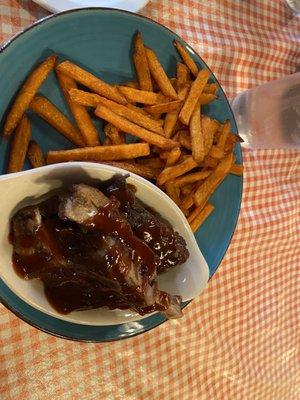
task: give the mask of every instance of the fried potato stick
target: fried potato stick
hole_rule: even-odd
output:
[[[134,49],[133,60],[138,81],[138,85],[141,90],[152,92],[153,88],[146,52],[141,33],[137,32],[134,39]]]
[[[47,164],[51,164],[56,163],[70,161],[110,161],[126,159],[132,159],[137,157],[146,156],[150,154],[150,149],[148,143],[137,143],[133,144],[127,144],[107,146],[87,147],[68,150],[54,151],[49,151],[47,155]]]
[[[31,140],[28,147],[27,153],[27,157],[32,168],[34,168],[41,167],[45,165],[45,159],[42,150],[36,141],[32,140]]]
[[[57,57],[56,55],[51,55],[30,73],[17,95],[11,108],[7,116],[3,129],[4,135],[9,135],[13,132],[20,121],[24,113],[40,87],[54,67]]]
[[[27,151],[27,150],[31,135],[31,127],[28,118],[24,115],[19,123],[15,132],[12,138],[8,163],[7,169],[7,173],[12,173],[22,171]]]
[[[71,123],[64,114],[61,113],[49,100],[42,96],[36,96],[30,104],[30,109],[34,111],[38,115],[42,118],[50,125],[54,127],[57,131],[65,136],[69,140],[76,145],[80,147],[84,147],[85,143],[78,128]]]
[[[178,98],[177,94],[164,70],[157,57],[154,51],[148,48],[146,48],[146,53],[148,61],[149,68],[152,76],[156,82],[159,87],[161,91],[165,96],[170,98],[174,100],[177,100]]]
[[[187,97],[179,115],[179,119],[183,124],[188,125],[190,120],[190,118],[197,104],[202,93],[203,89],[207,82],[209,78],[210,72],[207,70],[203,70],[198,73],[196,80],[192,83],[190,91]]]

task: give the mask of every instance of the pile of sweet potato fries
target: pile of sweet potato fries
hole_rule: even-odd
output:
[[[57,55],[52,55],[43,62],[28,76],[8,113],[4,126],[4,136],[12,135],[7,173],[22,171],[26,156],[33,168],[49,164],[71,161],[90,161],[110,164],[142,176],[154,182],[172,198],[185,214],[194,233],[214,208],[208,201],[213,192],[229,173],[240,175],[244,172],[242,166],[235,164],[234,146],[241,139],[232,133],[229,121],[220,122],[202,114],[202,106],[216,100],[218,87],[217,83],[209,83],[210,73],[207,69],[199,69],[183,45],[176,40],[174,44],[182,60],[177,65],[176,77],[168,78],[154,51],[145,46],[139,31],[134,38],[134,47],[133,60],[136,72],[136,81],[111,85],[70,61],[57,62]],[[75,148],[70,150],[48,151],[45,157],[38,143],[31,139],[31,127],[26,113],[27,109],[37,114],[74,144]],[[55,69],[59,84],[73,117],[72,122],[53,104],[46,98],[37,94],[41,85],[53,69]],[[97,117],[105,121],[104,133],[105,137],[102,141],[91,116],[91,108]],[[87,90],[78,89],[78,84]]]

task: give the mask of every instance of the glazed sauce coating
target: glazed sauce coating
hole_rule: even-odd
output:
[[[128,221],[123,218],[119,218],[114,212],[115,208],[119,208],[119,202],[113,199],[108,206],[103,207],[96,215],[86,221],[84,225],[91,230],[95,230],[105,235],[110,234],[114,234],[130,249],[131,253],[132,259],[143,263],[147,269],[147,275],[149,280],[155,275],[159,260],[147,244],[135,236]]]
[[[158,268],[158,272],[162,272],[168,269],[186,261],[189,255],[185,242],[182,237],[175,233],[173,229],[167,221],[163,220],[161,216],[153,210],[148,207],[136,198],[132,190],[131,191],[123,177],[106,181],[100,188],[107,196],[114,195],[120,203],[120,210],[126,219],[130,221],[131,227],[135,236],[136,236],[146,243],[159,258],[160,262]]]

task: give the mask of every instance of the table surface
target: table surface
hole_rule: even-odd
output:
[[[300,255],[300,153],[296,151],[274,150],[248,150],[244,152],[245,176],[243,202],[237,229],[225,258],[204,293],[186,308],[183,319],[168,322],[146,334],[124,341],[102,344],[74,343],[45,334],[29,326],[0,305],[0,400],[25,398],[29,400],[104,399],[174,399],[183,400],[215,399],[300,400],[299,327],[300,292],[299,277]],[[300,19],[292,15],[281,0],[152,0],[141,12],[175,31],[195,48],[213,70],[230,98],[238,92],[294,72],[300,63]],[[48,13],[28,0],[0,0],[0,43]]]

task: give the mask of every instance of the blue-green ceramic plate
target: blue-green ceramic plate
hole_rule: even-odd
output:
[[[173,32],[149,19],[123,11],[108,9],[93,8],[69,11],[54,15],[38,22],[15,37],[2,48],[0,54],[0,86],[1,100],[0,104],[1,130],[6,111],[16,92],[27,75],[37,63],[54,51],[62,58],[70,59],[111,83],[122,82],[135,79],[130,53],[133,35],[137,30],[141,31],[146,44],[155,50],[160,60],[170,76],[175,76],[176,63],[179,59],[171,41],[176,39],[182,42],[200,67],[206,66],[204,61],[185,43]],[[0,279],[0,297],[3,303],[18,316],[37,328],[64,338],[93,342],[114,340],[126,338],[148,331],[165,321],[164,317],[157,315],[136,322],[113,326],[88,326],[65,322],[39,312],[21,300]],[[242,191],[242,179],[236,176],[229,176],[213,195],[212,201],[215,206],[215,211],[196,234],[197,241],[210,268],[210,277],[214,274],[228,247],[235,228],[240,208]],[[70,143],[37,117],[32,115],[33,136],[41,145],[44,150],[70,148]],[[207,106],[204,112],[220,121],[230,120],[236,133],[236,125],[229,104],[221,88],[218,100]],[[53,73],[39,91],[50,99],[65,113],[69,113]],[[2,140],[0,148],[0,172],[5,173],[8,144]],[[240,146],[236,150],[238,163],[242,163]],[[4,192],[1,201],[6,201]],[[212,81],[217,81],[213,76]]]

